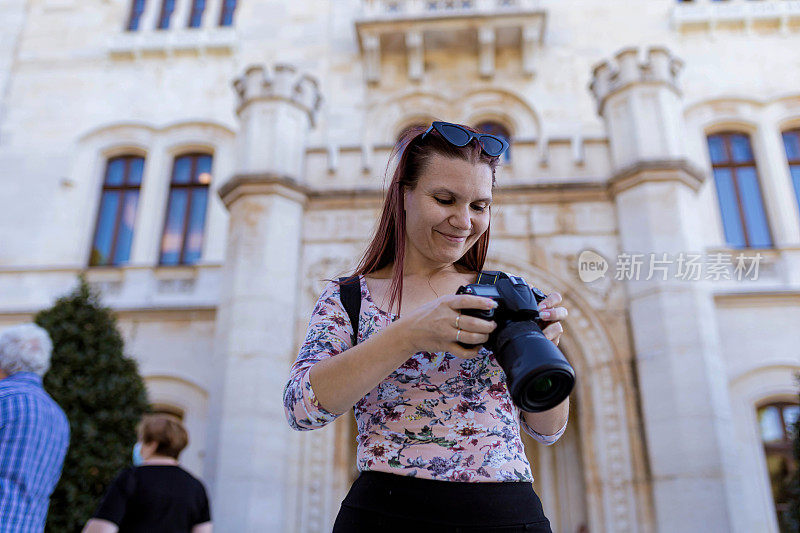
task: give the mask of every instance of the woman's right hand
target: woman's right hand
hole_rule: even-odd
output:
[[[475,309],[490,310],[498,305],[491,299],[472,295],[446,295],[423,305],[403,317],[394,324],[405,329],[405,337],[414,353],[421,352],[447,352],[464,359],[476,357],[492,331],[498,326],[495,322],[481,319],[461,313],[461,309]],[[478,346],[471,348],[463,348],[457,341]]]

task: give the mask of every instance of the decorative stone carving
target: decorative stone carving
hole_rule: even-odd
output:
[[[267,175],[301,182],[304,175],[304,160],[308,131],[314,124],[322,99],[317,80],[310,75],[298,72],[292,65],[279,64],[270,70],[262,66],[251,66],[232,83],[238,97],[237,111],[241,125],[237,140],[237,175]]]

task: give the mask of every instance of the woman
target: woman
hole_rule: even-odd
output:
[[[454,294],[459,286],[475,282],[484,262],[488,245],[492,195],[498,158],[508,146],[501,138],[481,135],[467,126],[436,122],[430,128],[410,130],[393,151],[401,154],[388,191],[379,227],[356,272],[360,284],[361,306],[355,347],[351,339],[353,329],[341,302],[339,283],[328,283],[314,309],[303,348],[292,368],[284,393],[285,412],[293,429],[308,430],[324,426],[353,406],[359,430],[357,458],[360,474],[342,504],[334,526],[334,533],[378,531],[552,531],[531,484],[532,478],[519,433],[520,427],[545,445],[555,443],[566,427],[569,400],[544,413],[521,413],[511,402],[504,375],[492,353],[479,346],[469,350],[456,342],[477,345],[484,343],[497,324],[461,314],[460,309],[488,309],[495,304],[487,298]],[[555,292],[541,304],[542,318],[553,322],[542,331],[557,345],[562,331],[559,321],[568,315]]]
[[[93,517],[86,524],[83,533],[179,533],[212,533],[212,527],[208,500],[202,483],[178,465],[178,456],[188,443],[188,434],[180,422],[166,415],[146,415],[137,428],[138,439],[133,452],[133,466],[123,470],[112,483]]]

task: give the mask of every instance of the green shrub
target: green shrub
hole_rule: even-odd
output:
[[[57,300],[54,306],[35,315],[35,322],[47,330],[54,344],[50,370],[44,377],[44,387],[65,412],[70,422],[70,444],[60,480],[51,498],[46,528],[48,532],[79,532],[94,511],[108,486],[119,470],[130,464],[132,447],[136,440],[135,427],[148,407],[144,383],[138,372],[136,361],[123,355],[123,342],[112,311],[100,304],[99,297],[81,276],[78,287],[70,294]]]

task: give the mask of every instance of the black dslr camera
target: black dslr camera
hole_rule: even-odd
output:
[[[507,376],[507,383],[512,399],[523,411],[532,412],[546,411],[556,406],[568,397],[575,383],[575,372],[555,344],[545,337],[539,324],[538,304],[546,297],[539,289],[529,286],[522,278],[499,273],[495,284],[470,284],[459,288],[456,294],[467,294],[491,298],[499,304],[492,310],[463,309],[462,314],[497,322],[497,327],[490,335],[484,346],[493,351],[496,359]],[[458,343],[467,348],[478,346]]]

